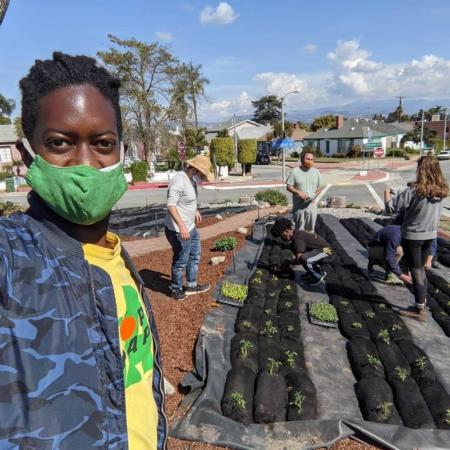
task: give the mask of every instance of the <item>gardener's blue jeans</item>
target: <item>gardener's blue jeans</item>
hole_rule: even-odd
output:
[[[435,258],[437,254],[437,238],[435,239],[433,239],[431,246],[431,255]]]
[[[186,285],[189,287],[195,287],[197,284],[197,279],[198,267],[201,255],[201,243],[200,236],[196,228],[193,228],[190,232],[190,240],[184,240],[181,238],[181,234],[171,230],[166,227],[164,231],[173,251],[172,268],[172,277],[171,288],[172,290],[179,289],[179,290],[183,289],[183,274],[186,269]]]

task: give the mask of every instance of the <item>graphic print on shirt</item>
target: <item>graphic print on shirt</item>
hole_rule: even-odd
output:
[[[126,311],[124,316],[119,319],[120,338],[123,345],[122,359],[124,368],[125,389],[141,381],[146,373],[153,369],[153,364],[152,343],[150,329],[147,316],[141,303],[139,297],[139,293],[131,286],[124,286],[122,287],[126,305]]]

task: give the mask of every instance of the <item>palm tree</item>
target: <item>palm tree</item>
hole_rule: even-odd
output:
[[[2,23],[4,18],[9,4],[9,0],[0,0],[0,26]]]
[[[187,88],[187,95],[192,103],[194,118],[195,128],[198,129],[198,117],[197,106],[199,98],[205,97],[205,86],[209,84],[209,80],[201,75],[201,71],[202,65],[193,65],[191,61],[189,64],[183,66],[186,74]]]

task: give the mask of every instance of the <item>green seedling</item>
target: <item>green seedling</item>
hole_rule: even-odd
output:
[[[377,358],[374,356],[370,354],[367,354],[367,358],[368,362],[369,365],[375,368],[377,367],[381,367],[381,361]]]
[[[242,302],[244,302],[245,298],[247,297],[247,293],[248,289],[246,285],[237,284],[228,282],[224,282],[221,287],[221,294],[228,298]]]
[[[241,324],[242,328],[246,329],[250,329],[252,327],[252,323],[250,321],[246,320],[243,320]]]
[[[282,289],[288,291],[292,290],[292,286],[288,284],[289,285],[287,285]]]
[[[386,305],[382,303],[380,304],[379,305],[379,309],[384,309],[382,310],[386,309]]]
[[[306,397],[303,395],[302,391],[296,391],[293,396],[293,401],[288,404],[295,407],[296,407],[299,414],[301,414],[302,410],[302,405]]]
[[[268,362],[267,367],[269,374],[272,375],[277,372],[280,366],[281,366],[281,362],[276,360],[272,358],[268,358]]]
[[[397,376],[401,381],[405,381],[408,375],[408,373],[406,369],[399,366],[396,366],[394,370]]]
[[[260,277],[260,275],[261,277],[263,273],[261,269],[257,269],[255,272],[256,275]]]
[[[346,306],[350,303],[348,301],[344,300],[340,300],[339,303],[344,306]]]
[[[352,328],[359,329],[363,328],[362,327],[362,324],[359,322],[353,322],[352,324]]]
[[[339,320],[337,315],[336,308],[332,305],[328,303],[317,302],[310,304],[309,310],[311,317],[322,322],[335,323]]]
[[[273,274],[271,280],[273,281],[277,281],[278,279],[278,277],[277,276]]]
[[[294,331],[295,327],[292,325],[288,325],[287,330],[289,332],[290,332]]]
[[[376,314],[373,312],[367,312],[364,314],[366,318],[372,319],[375,318]]]
[[[284,306],[285,304],[285,307],[289,308],[293,306],[293,303],[289,301],[285,301]]]
[[[247,358],[248,354],[248,351],[252,349],[253,348],[253,344],[250,341],[246,340],[241,340],[240,343],[239,352],[241,357],[243,358]]]
[[[284,352],[287,358],[287,365],[292,368],[296,367],[295,366],[295,357],[298,356],[298,353],[294,351],[290,351],[288,350]]]
[[[271,320],[269,320],[265,322],[265,323],[263,331],[266,336],[272,337],[278,333],[278,329],[273,323]]]
[[[269,315],[273,313],[273,310],[270,308],[268,308],[264,310],[265,314]]]
[[[272,292],[268,294],[270,298],[271,297],[273,297],[277,294],[274,292]]]
[[[388,401],[383,401],[377,408],[381,413],[382,417],[386,420],[391,416],[392,411],[393,403]]]
[[[231,398],[236,408],[244,410],[246,407],[246,402],[243,396],[240,392],[234,392],[231,394]]]
[[[428,364],[428,360],[427,357],[423,356],[421,356],[417,358],[414,364],[422,373]]]
[[[382,329],[378,334],[378,338],[382,340],[384,342],[389,345],[390,343],[390,338],[389,331],[386,329]]]
[[[391,329],[393,330],[391,331],[398,331],[403,329],[403,327],[399,324],[394,324]]]
[[[262,282],[261,278],[258,275],[256,278],[255,276],[252,280],[252,284],[261,284]]]
[[[447,303],[447,307],[448,305],[450,308],[450,299]]]

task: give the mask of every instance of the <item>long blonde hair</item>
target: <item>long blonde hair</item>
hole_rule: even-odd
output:
[[[418,162],[415,187],[417,194],[423,197],[440,198],[446,198],[449,194],[449,187],[444,177],[438,160],[431,156],[426,156],[421,158]]]

